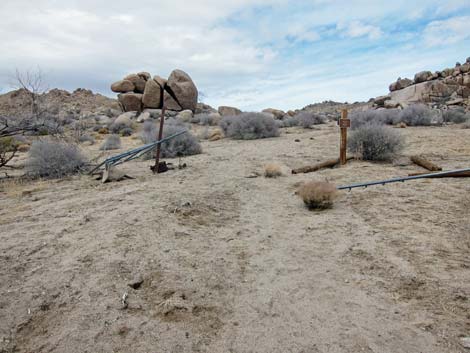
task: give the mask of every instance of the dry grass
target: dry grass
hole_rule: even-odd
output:
[[[326,182],[319,182],[314,181],[305,183],[301,186],[297,192],[300,198],[301,197],[305,204],[309,209],[316,209],[318,210],[331,208],[335,199],[337,198],[338,192],[334,184]]]
[[[223,132],[219,129],[217,129],[210,132],[208,138],[209,141],[216,141],[222,139],[224,137]]]
[[[264,175],[267,178],[276,178],[283,175],[282,174],[281,168],[278,164],[270,163],[265,166]]]

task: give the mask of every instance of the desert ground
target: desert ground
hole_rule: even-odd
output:
[[[291,169],[338,156],[339,131],[334,122],[307,130],[296,128],[283,129],[280,137],[249,141],[230,140],[202,141],[204,154],[182,158],[188,167],[153,176],[149,168],[151,161],[134,161],[120,167],[134,179],[104,184],[86,175],[59,180],[22,181],[15,178],[0,183],[0,352],[297,352],[424,352],[428,353],[465,352],[459,340],[470,333],[470,181],[465,178],[420,180],[343,192],[331,210],[309,211],[294,193],[300,182],[325,179],[338,185],[382,179],[425,170],[408,162],[406,155],[422,154],[446,169],[470,167],[470,131],[451,126],[400,129],[407,142],[401,158],[391,165],[353,160],[343,167],[292,176]],[[280,163],[285,175],[275,179],[264,178],[263,169],[266,163]],[[141,143],[130,137],[124,139],[122,151]],[[89,154],[99,157],[98,144],[85,148]],[[126,306],[121,300],[127,292]]]

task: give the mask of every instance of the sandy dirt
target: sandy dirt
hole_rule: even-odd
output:
[[[336,157],[339,135],[333,123],[312,130],[284,129],[280,137],[253,141],[222,140],[203,143],[204,154],[183,159],[189,167],[155,176],[149,170],[150,161],[130,162],[121,168],[136,179],[104,184],[83,175],[60,181],[4,182],[0,185],[0,352],[332,352],[464,352],[459,337],[470,335],[470,180],[465,178],[422,180],[343,192],[331,210],[309,212],[294,193],[300,182],[326,179],[337,184],[374,180],[421,171],[420,167],[406,163],[380,164],[352,160],[346,167],[293,176],[289,169]],[[420,153],[447,169],[470,167],[470,131],[453,127],[400,129],[406,137],[405,156]],[[265,163],[282,164],[285,176],[275,179],[247,177],[262,172]],[[121,302],[125,292],[128,296],[126,309]],[[139,142],[128,139],[126,148]],[[96,155],[98,145],[87,148]]]

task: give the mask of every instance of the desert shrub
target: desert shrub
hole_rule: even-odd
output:
[[[101,144],[100,150],[110,150],[117,149],[121,148],[121,141],[119,135],[112,135],[108,136],[102,145]]]
[[[0,167],[6,166],[13,158],[18,150],[20,143],[16,140],[14,136],[8,136],[6,137],[0,137]]]
[[[366,125],[372,125],[370,124],[378,125],[382,125],[386,124],[391,125],[397,123],[399,120],[400,111],[397,109],[379,109],[375,110],[369,109],[371,110],[353,112],[350,117],[351,121],[351,128],[354,130]]]
[[[131,136],[133,133],[133,129],[129,127],[126,127],[120,130],[120,135],[124,137],[127,136]]]
[[[448,122],[457,123],[455,124],[463,123],[467,120],[468,116],[468,115],[465,114],[465,110],[463,109],[449,109],[443,112],[443,120],[444,122]]]
[[[299,125],[299,121],[294,117],[289,117],[289,118],[282,120],[283,124],[283,127],[290,127],[297,126]]]
[[[460,128],[466,129],[470,129],[470,113],[468,113],[466,114],[467,118],[466,121],[460,125],[462,127]]]
[[[226,116],[221,120],[220,125],[225,135],[234,139],[240,139],[245,140],[265,138],[279,136],[279,131],[274,119],[261,113],[243,113],[236,116]]]
[[[434,114],[430,108],[424,104],[415,104],[409,106],[401,111],[399,117],[399,121],[405,123],[409,126],[428,126],[432,124],[433,120],[433,116]]]
[[[109,131],[114,134],[121,134],[122,136],[122,132],[124,129],[127,133],[130,129],[131,131],[131,135],[133,131],[131,127],[123,123],[112,123],[109,127]],[[130,135],[125,135],[128,136]]]
[[[216,115],[203,113],[201,114],[197,114],[192,117],[190,121],[192,123],[194,123],[205,126],[211,125],[209,126],[214,126],[218,124],[218,120]]]
[[[403,147],[403,143],[401,135],[395,130],[389,127],[373,124],[365,125],[353,131],[348,141],[348,148],[350,152],[360,154],[364,160],[379,161],[384,161],[391,160]]]
[[[265,177],[270,178],[274,178],[278,177],[282,175],[281,167],[280,166],[276,164],[270,163],[265,166],[264,175]]]
[[[275,124],[276,124],[278,128],[284,128],[285,126],[285,121],[283,120],[275,120]]]
[[[294,116],[293,119],[296,120],[297,124],[298,125],[304,128],[310,128],[314,125],[322,124],[326,122],[326,120],[324,117],[313,112],[307,111],[302,111]]]
[[[94,144],[95,142],[95,141],[94,137],[88,134],[83,134],[85,135],[81,135],[78,139],[79,142],[82,143],[89,142],[90,144]]]
[[[297,192],[297,194],[303,201],[306,206],[310,209],[318,209],[318,210],[331,208],[335,199],[336,199],[338,193],[335,185],[327,182],[317,182],[314,181],[305,183],[301,186]]]
[[[196,137],[189,132],[187,132],[161,144],[161,156],[164,158],[171,158],[179,156],[186,156],[198,154],[202,152],[202,149]],[[141,134],[141,138],[144,143],[148,143],[155,142],[157,139],[159,129],[155,123],[151,121],[145,121]],[[184,123],[174,119],[168,119],[165,123],[162,136],[165,138],[188,128]],[[147,158],[152,158],[154,154],[154,151],[144,156]]]
[[[27,174],[33,177],[59,178],[76,173],[83,169],[87,161],[79,149],[76,145],[58,141],[38,140],[33,142],[29,151],[28,159],[25,164],[25,169]]]

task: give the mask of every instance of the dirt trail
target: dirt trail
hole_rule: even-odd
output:
[[[343,168],[302,175],[289,175],[289,169],[336,156],[337,130],[331,125],[315,130],[289,129],[278,138],[255,141],[229,141],[205,142],[203,155],[186,158],[189,168],[153,176],[148,169],[149,162],[128,163],[123,168],[137,179],[104,185],[83,176],[64,181],[39,182],[23,185],[1,185],[0,197],[0,352],[379,352],[463,352],[458,338],[470,333],[470,292],[468,255],[470,248],[470,185],[467,179],[434,179],[343,193],[331,211],[309,212],[294,194],[298,182],[325,178],[339,184],[390,177],[418,170],[415,165],[395,166],[354,161]],[[424,153],[446,169],[464,167],[470,164],[469,130],[449,128],[402,129],[407,138],[406,155]],[[277,179],[246,178],[254,172],[261,172],[265,162],[282,163],[286,175]],[[136,290],[127,285],[139,276],[143,284]],[[129,307],[122,310],[121,296],[127,291]]]

